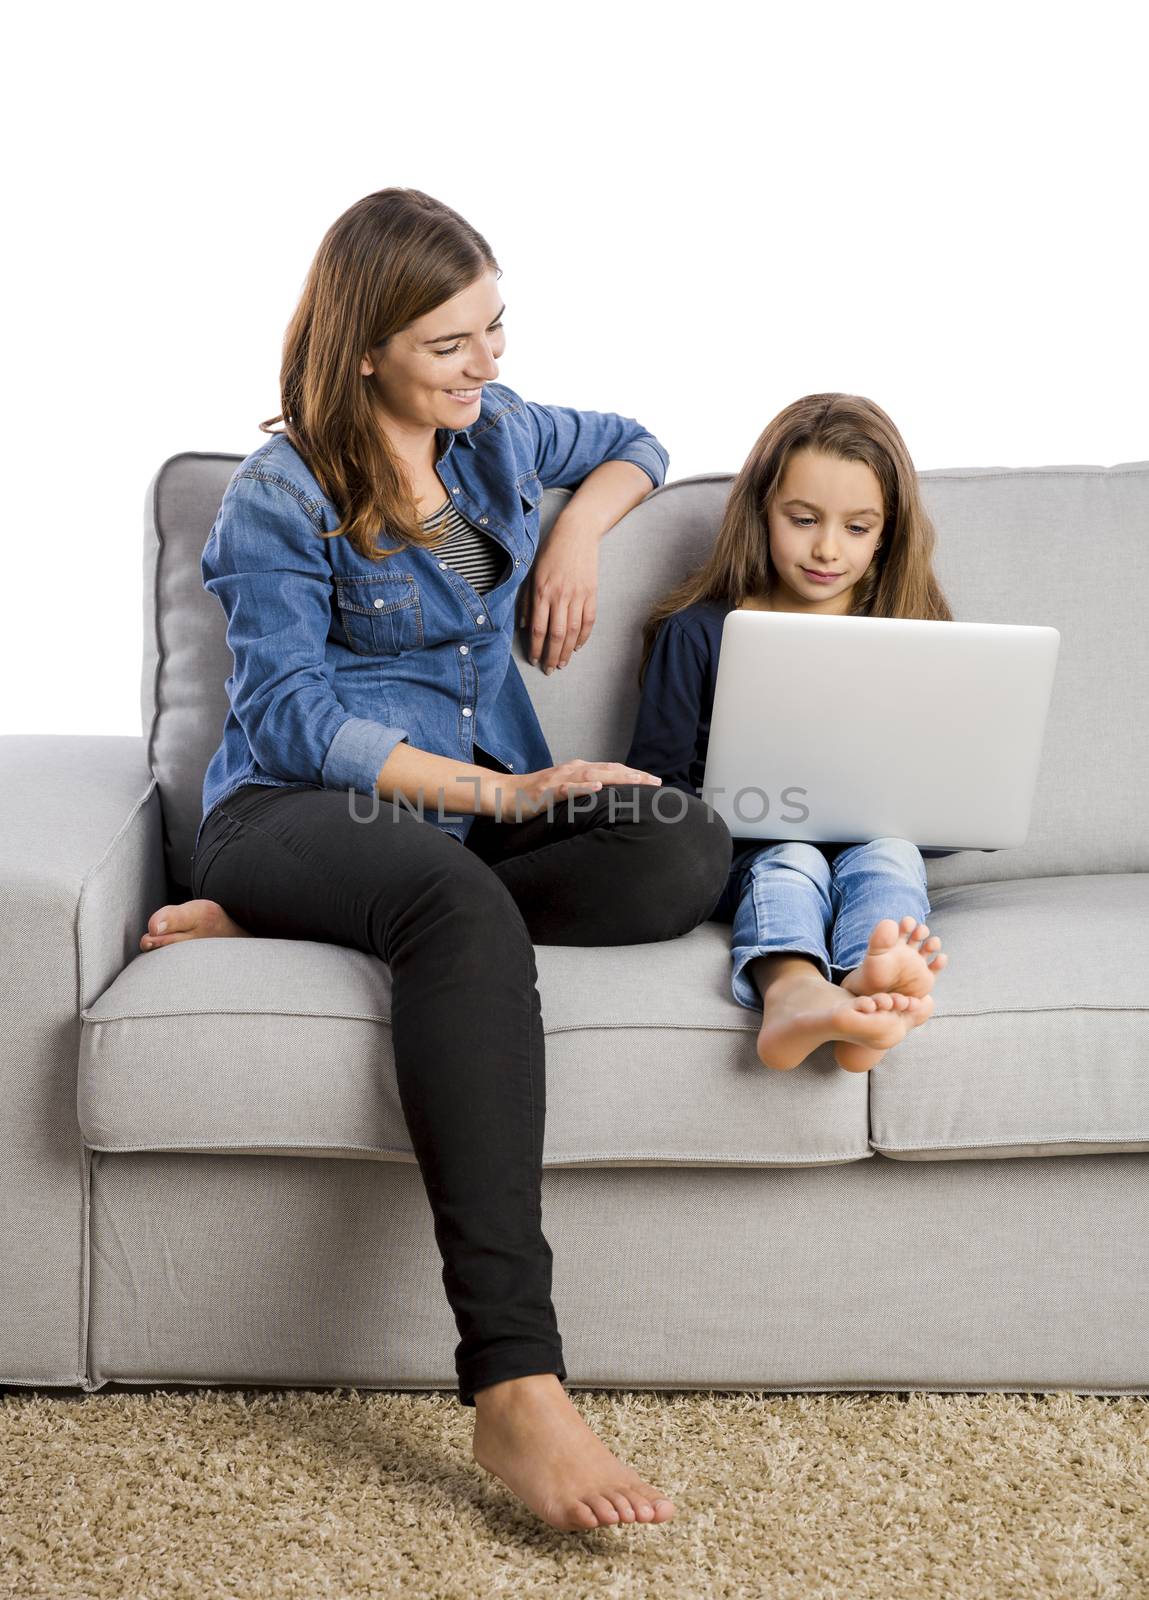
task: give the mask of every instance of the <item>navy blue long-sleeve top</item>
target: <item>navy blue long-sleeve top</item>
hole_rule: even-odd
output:
[[[635,726],[625,763],[660,778],[664,787],[676,787],[699,797],[704,777],[723,624],[732,607],[724,602],[710,600],[695,602],[664,619],[655,638],[645,674]],[[923,849],[922,858],[946,856],[955,851]]]
[[[697,796],[701,790],[705,768],[723,623],[731,607],[721,601],[699,601],[669,616],[660,624],[647,666],[633,736],[624,763],[661,778],[663,786],[679,788]]]

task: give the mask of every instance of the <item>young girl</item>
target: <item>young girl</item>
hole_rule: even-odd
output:
[[[936,535],[922,504],[915,471],[897,427],[876,404],[860,396],[831,393],[805,396],[769,422],[734,482],[715,544],[706,561],[656,605],[643,630],[639,712],[626,762],[694,795],[701,793],[723,621],[730,609],[953,620],[930,563]],[[923,854],[903,838],[886,837],[851,845],[736,840],[729,881],[709,920],[732,921],[732,993],[740,1004],[764,1014],[756,1048],[765,1065],[788,1071],[830,1039],[838,1065],[850,1071],[866,1071],[933,1011],[932,987],[947,959],[924,920],[930,914]],[[874,713],[876,734],[904,738],[895,720],[880,710]]]

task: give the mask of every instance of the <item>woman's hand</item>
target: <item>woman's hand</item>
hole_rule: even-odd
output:
[[[610,459],[589,472],[554,521],[539,550],[518,601],[518,625],[530,628],[526,655],[532,666],[541,663],[546,674],[569,663],[572,653],[586,642],[595,623],[598,580],[598,543],[602,536],[651,492],[652,478],[644,469],[629,461]]]
[[[520,821],[532,816],[556,800],[565,800],[569,794],[598,791],[606,784],[628,785],[639,784],[660,786],[662,780],[652,774],[615,762],[593,762],[575,758],[558,765],[518,776],[501,777],[496,787],[497,805],[501,807],[502,820]]]
[[[517,602],[519,626],[529,626],[529,642],[525,650],[531,665],[537,665],[541,654],[544,673],[567,665],[574,650],[580,648],[590,634],[595,620],[598,582],[598,539],[571,524],[565,530],[557,520],[538,554],[527,582],[523,585]]]

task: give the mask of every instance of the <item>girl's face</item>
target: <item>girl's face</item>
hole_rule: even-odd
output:
[[[773,610],[846,615],[850,609],[850,592],[869,566],[882,531],[884,510],[879,479],[865,463],[839,459],[806,448],[792,453],[767,512],[770,556],[776,576],[769,602]],[[834,578],[822,581],[811,572],[829,572]]]
[[[503,307],[494,271],[489,270],[467,288],[390,337],[386,344],[374,347],[361,361],[361,375],[374,377],[384,416],[397,432],[425,433],[428,428],[464,429],[479,417],[482,388],[498,376],[497,358],[504,352]]]

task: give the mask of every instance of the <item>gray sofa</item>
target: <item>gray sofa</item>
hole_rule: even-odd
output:
[[[925,472],[923,489],[940,533],[939,574],[958,618],[1054,624],[1063,640],[1031,833],[1024,848],[931,860],[932,925],[950,956],[932,1018],[867,1075],[841,1071],[826,1045],[792,1074],[765,1070],[755,1058],[756,1018],[730,997],[728,925],[709,921],[679,940],[636,946],[536,950],[549,1059],[543,1210],[571,1387],[1149,1391],[1149,751],[1144,710],[1149,683],[1149,462],[1116,465]],[[442,1286],[430,1212],[399,1107],[391,1047],[387,966],[352,948],[290,940],[190,941],[141,955],[137,941],[153,908],[185,896],[204,768],[221,732],[229,660],[221,608],[201,587],[198,557],[238,455],[180,453],[163,464],[149,487],[141,737],[9,736],[2,741],[3,1018],[0,1048],[0,1383],[43,1387],[186,1383],[454,1389],[455,1326]],[[516,655],[557,759],[624,757],[633,719],[640,624],[655,596],[699,560],[719,521],[730,474],[681,479],[654,491],[602,540],[599,619],[589,645],[550,679]],[[546,492],[544,530],[570,491]],[[63,627],[44,634],[44,647],[68,651]]]

